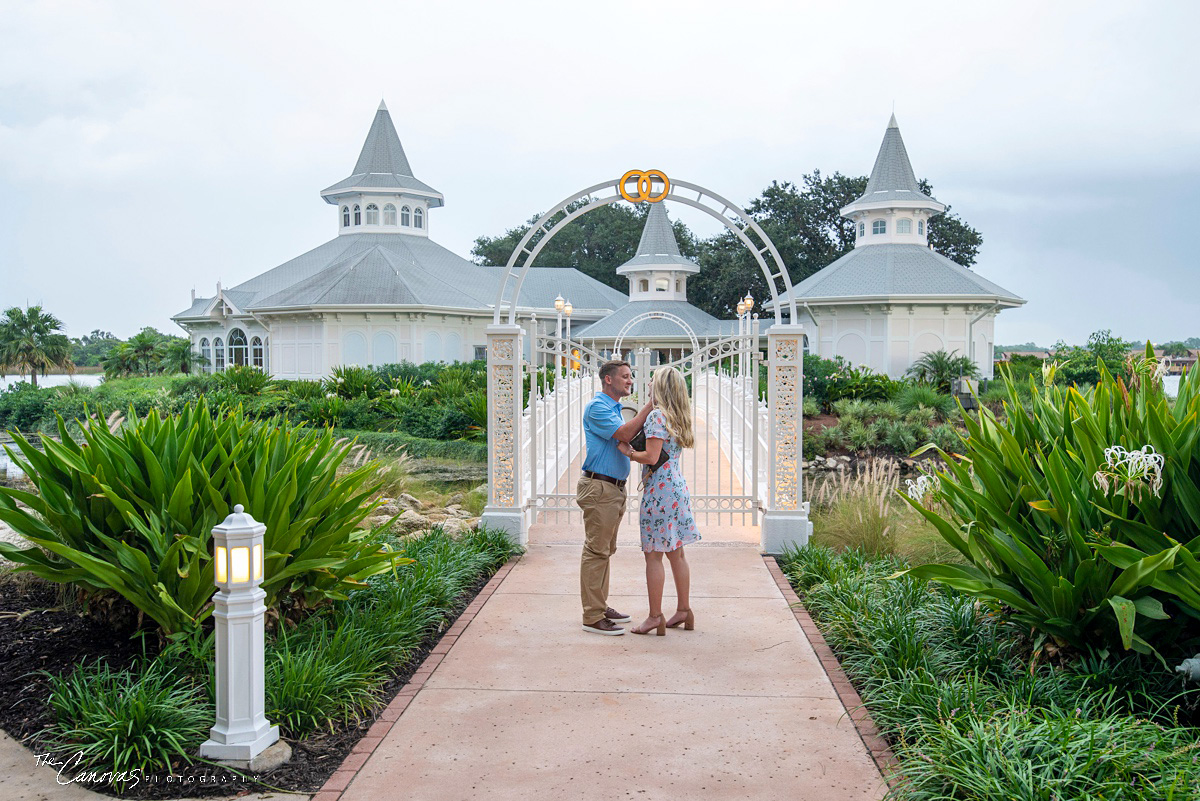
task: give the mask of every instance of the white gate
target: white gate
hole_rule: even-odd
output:
[[[645,345],[614,353],[556,334],[534,334],[531,361],[524,365],[529,389],[522,422],[525,435],[521,445],[528,523],[579,521],[581,513],[575,503],[575,487],[582,470],[585,448],[582,421],[584,407],[601,388],[598,370],[605,360],[618,356],[633,362],[634,394],[622,403],[635,412],[645,400],[654,369],[667,364],[679,369],[690,387],[696,437],[695,447],[683,451],[682,468],[690,490],[698,524],[709,527],[723,524],[758,525],[760,511],[765,508],[768,464],[767,409],[760,396],[757,320],[743,333],[701,345],[698,350],[676,347],[655,348]],[[641,466],[634,464],[628,487],[630,520],[636,521],[640,499]]]

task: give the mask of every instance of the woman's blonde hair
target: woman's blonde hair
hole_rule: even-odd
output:
[[[694,446],[694,438],[691,409],[686,382],[679,370],[670,366],[663,366],[656,370],[653,377],[653,394],[656,407],[663,411],[669,432],[681,447],[690,448]]]

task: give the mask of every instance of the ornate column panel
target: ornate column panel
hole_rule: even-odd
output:
[[[528,538],[528,528],[525,517],[521,466],[523,379],[522,371],[523,331],[519,325],[493,324],[486,328],[488,355],[488,401],[489,417],[488,440],[488,503],[484,510],[481,522],[488,526],[504,530],[518,544],[525,545]]]
[[[764,553],[779,554],[789,545],[801,546],[807,543],[813,527],[809,519],[809,504],[803,500],[802,469],[802,438],[803,348],[804,326],[796,324],[775,325],[768,329],[769,443],[768,502],[761,531],[761,545]]]

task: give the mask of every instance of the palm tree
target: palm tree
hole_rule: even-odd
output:
[[[4,377],[7,370],[30,374],[32,385],[36,388],[38,371],[44,376],[50,368],[59,368],[73,374],[74,366],[70,356],[71,346],[68,337],[60,331],[62,327],[61,321],[54,316],[43,312],[42,307],[38,305],[23,309],[16,307],[8,309],[0,320],[0,377]]]
[[[947,353],[944,349],[926,353],[909,368],[907,374],[918,381],[933,386],[941,393],[949,393],[952,380],[959,377],[976,378],[980,372],[977,366],[968,356],[956,356],[957,350]]]
[[[162,359],[163,370],[187,374],[191,372],[191,368],[207,366],[209,361],[193,351],[190,340],[183,338],[172,338],[165,347]]]
[[[137,361],[131,346],[125,342],[120,342],[113,346],[106,355],[100,358],[100,363],[103,367],[107,378],[130,375],[137,370]]]
[[[152,329],[147,328],[130,338],[127,343],[131,351],[136,369],[140,368],[146,376],[159,370],[159,364],[163,357],[164,349],[161,335]]]

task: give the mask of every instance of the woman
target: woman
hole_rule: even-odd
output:
[[[646,561],[646,573],[650,616],[639,626],[630,630],[636,634],[646,634],[656,629],[659,636],[664,636],[666,630],[683,624],[688,631],[695,627],[689,596],[690,573],[683,547],[700,540],[680,459],[682,448],[694,446],[692,416],[686,383],[681,373],[673,367],[660,367],[654,374],[651,391],[654,406],[643,427],[646,437],[646,451],[637,451],[625,446],[630,459],[643,465],[643,489],[640,513],[641,542]],[[663,616],[662,600],[665,577],[663,562],[664,553],[670,563],[677,594],[677,611],[668,619]],[[658,467],[654,468],[664,450],[668,459]]]

